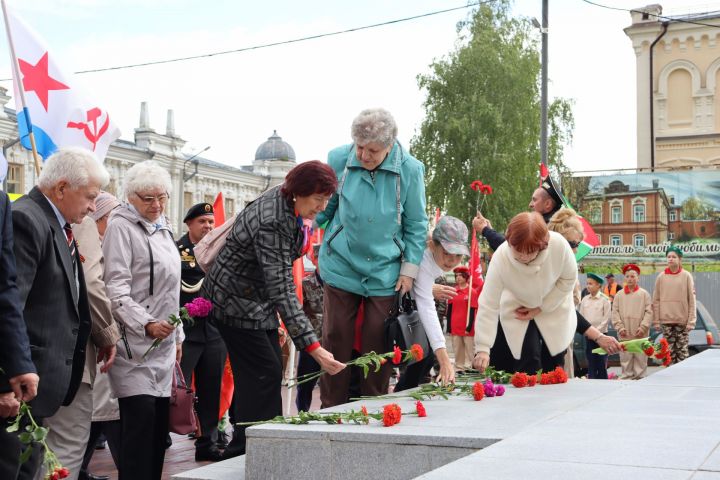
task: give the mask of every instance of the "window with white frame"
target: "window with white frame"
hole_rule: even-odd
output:
[[[610,245],[613,246],[618,246],[622,245],[622,239],[621,235],[611,235],[610,238]]]
[[[669,213],[669,221],[671,222],[675,222],[677,217],[677,211],[675,210],[671,210]]]
[[[634,247],[639,248],[644,247],[645,245],[645,235],[643,234],[637,234],[633,236],[633,243]]]
[[[674,232],[668,232],[668,239],[670,240],[674,240],[675,237]]]
[[[633,222],[638,223],[645,222],[645,205],[643,204],[635,204],[633,207]]]
[[[616,224],[622,223],[622,207],[620,206],[612,206],[611,209],[611,223]]]

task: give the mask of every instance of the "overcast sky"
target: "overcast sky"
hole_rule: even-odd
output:
[[[188,142],[187,153],[211,146],[205,157],[235,166],[252,163],[256,149],[274,130],[293,146],[299,160],[325,159],[328,149],[350,141],[349,125],[362,108],[382,105],[393,113],[399,123],[400,139],[406,146],[423,120],[423,93],[417,88],[416,75],[429,72],[429,63],[453,50],[456,37],[456,23],[468,15],[465,9],[374,29],[287,45],[184,62],[82,75],[75,77],[108,112],[123,132],[122,138],[131,140],[139,119],[140,101],[149,101],[152,128],[164,132],[166,109],[175,109],[176,132]],[[441,0],[320,0],[292,1],[202,0],[7,0],[8,6],[43,36],[66,71],[123,65],[235,49],[383,22],[463,5],[463,1]],[[630,13],[603,9],[577,0],[552,0],[550,6],[550,96],[571,98],[575,103],[576,129],[574,143],[567,151],[566,161],[573,170],[632,167],[636,164],[635,56],[623,29],[630,24]],[[660,1],[667,14],[720,8],[720,2],[708,2],[701,7],[688,6],[685,0]],[[542,0],[520,0],[513,5],[515,14],[540,18]],[[0,78],[10,77],[10,55],[4,41],[0,48]],[[645,5],[624,0],[598,0],[602,4],[626,8]]]

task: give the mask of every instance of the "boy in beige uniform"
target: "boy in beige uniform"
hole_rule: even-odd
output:
[[[684,253],[676,246],[670,246],[666,251],[666,256],[668,263],[668,268],[657,277],[653,294],[653,322],[656,328],[662,328],[663,334],[669,344],[672,364],[678,363],[688,357],[688,339],[689,333],[696,325],[696,308],[694,284],[692,274],[682,269],[681,260]]]
[[[581,300],[578,310],[582,316],[603,334],[607,332],[612,307],[610,301],[601,291],[602,286],[604,282],[601,277],[593,273],[587,273],[587,288],[589,293]],[[607,355],[600,355],[592,353],[592,350],[600,346],[596,343],[588,338],[586,340],[586,355],[588,363],[588,378],[593,379],[607,379]]]
[[[636,264],[626,264],[622,269],[625,276],[626,286],[616,294],[612,306],[612,321],[621,341],[647,337],[652,320],[652,301],[649,293],[637,284],[641,269]],[[632,353],[621,351],[620,358],[622,369],[621,379],[639,379],[645,376],[647,368],[647,358],[644,353]]]

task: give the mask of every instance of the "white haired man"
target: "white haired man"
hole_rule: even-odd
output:
[[[109,182],[109,174],[92,153],[81,148],[64,148],[49,157],[38,180],[38,185],[12,205],[14,237],[14,249],[17,265],[17,283],[33,362],[41,379],[37,396],[31,403],[34,417],[41,422],[57,413],[60,407],[70,405],[80,388],[85,363],[86,347],[91,328],[91,320],[82,261],[70,224],[81,222],[86,215],[95,210],[95,200],[102,186]],[[18,478],[33,478],[40,465],[43,450],[35,447],[30,460],[18,466]],[[7,434],[3,428],[0,434],[0,449],[9,449],[19,454],[22,447],[16,434]],[[101,349],[101,355],[110,362],[114,354],[114,347]]]

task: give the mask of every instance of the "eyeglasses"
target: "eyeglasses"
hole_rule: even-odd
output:
[[[156,200],[161,206],[167,203],[169,196],[167,193],[156,196],[142,196],[136,193],[136,196],[146,205],[152,205]]]
[[[567,240],[570,247],[574,249],[579,247],[580,243],[580,242],[575,241]]]

